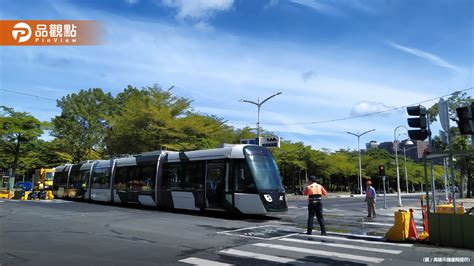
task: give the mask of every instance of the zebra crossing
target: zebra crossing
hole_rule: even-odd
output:
[[[318,263],[328,264],[353,263],[359,263],[375,265],[382,263],[386,260],[391,260],[395,258],[411,248],[414,244],[402,243],[396,243],[382,242],[381,237],[372,237],[334,233],[327,235],[308,235],[301,233],[290,233],[279,237],[261,238],[256,240],[257,242],[229,248],[224,248],[216,251],[199,253],[179,260],[181,264],[202,265],[250,265],[273,264],[287,264],[294,265]]]

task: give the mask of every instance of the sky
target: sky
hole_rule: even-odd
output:
[[[255,127],[257,116],[256,106],[238,101],[242,99],[254,101],[261,100],[277,92],[283,92],[261,106],[260,122],[263,128],[287,140],[299,141],[318,149],[357,149],[357,138],[345,132],[361,133],[372,129],[376,130],[361,137],[361,148],[369,141],[393,141],[395,127],[407,125],[405,108],[363,117],[339,120],[423,102],[427,108],[437,103],[439,97],[474,86],[474,2],[469,0],[442,1],[438,0],[338,0],[207,0],[168,0],[48,1],[34,0],[14,1],[0,0],[0,20],[41,20],[45,19],[96,20],[103,24],[105,33],[103,44],[94,46],[0,46],[0,104],[31,114],[44,122],[61,113],[54,99],[89,88],[100,88],[115,95],[128,86],[143,87],[157,83],[164,88],[172,87],[176,95],[192,99],[194,110],[223,118],[236,128]],[[398,128],[396,138],[406,138],[404,128]],[[433,124],[435,136],[440,125]],[[474,90],[467,90],[467,95],[473,97]]]

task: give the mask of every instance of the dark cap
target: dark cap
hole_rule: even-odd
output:
[[[309,176],[308,180],[312,182],[316,182],[317,181],[317,177],[313,175]]]

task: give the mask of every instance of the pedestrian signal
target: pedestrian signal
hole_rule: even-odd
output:
[[[379,165],[378,169],[379,167],[379,175],[381,176],[385,176],[385,166],[383,165]]]

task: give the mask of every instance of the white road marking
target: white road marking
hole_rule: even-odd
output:
[[[391,227],[394,225],[392,224],[383,223],[371,222],[362,222],[365,224],[373,225],[377,225]],[[417,229],[422,230],[423,230],[423,227],[421,226],[416,226]]]
[[[399,254],[403,252],[399,250],[397,250],[384,249],[369,247],[371,248],[369,248],[362,246],[358,246],[343,244],[332,243],[320,242],[311,241],[298,239],[288,238],[281,238],[280,241],[286,241],[291,242],[308,244],[317,245],[321,245],[334,247],[338,247],[350,249],[361,250],[380,253],[395,254]]]
[[[345,210],[335,209],[324,209],[323,212],[345,212]]]
[[[297,261],[295,259],[277,256],[268,255],[251,252],[246,251],[242,251],[234,249],[226,249],[219,252],[221,253],[238,256],[242,257],[246,257],[256,259],[270,261],[280,263],[289,263]]]
[[[393,246],[412,247],[413,245],[414,244],[397,243],[393,243],[377,241],[373,241],[360,239],[352,239],[340,237],[330,236],[310,235],[305,236],[307,237],[320,238],[338,240],[352,242],[368,243],[378,245],[388,245]]]
[[[261,243],[256,243],[255,246],[270,248],[288,251],[291,251],[316,255],[328,257],[345,259],[354,260],[370,263],[380,263],[385,260],[382,258],[378,258],[374,257],[362,256],[334,252],[317,250],[304,248],[295,247],[280,245]]]
[[[359,237],[375,239],[379,240],[383,240],[383,237],[379,236],[364,235],[358,234],[343,233],[337,232],[338,233],[333,233],[331,234],[339,235],[355,237]]]
[[[273,226],[275,225],[265,225],[261,226],[257,226],[244,228],[232,230],[223,231],[219,232],[216,233],[218,234],[224,234],[228,233],[241,231],[245,230],[261,228],[266,227]]]
[[[181,262],[196,265],[208,266],[206,265],[213,266],[229,266],[233,264],[228,264],[214,261],[203,259],[192,257],[190,257],[185,259],[179,260]]]

